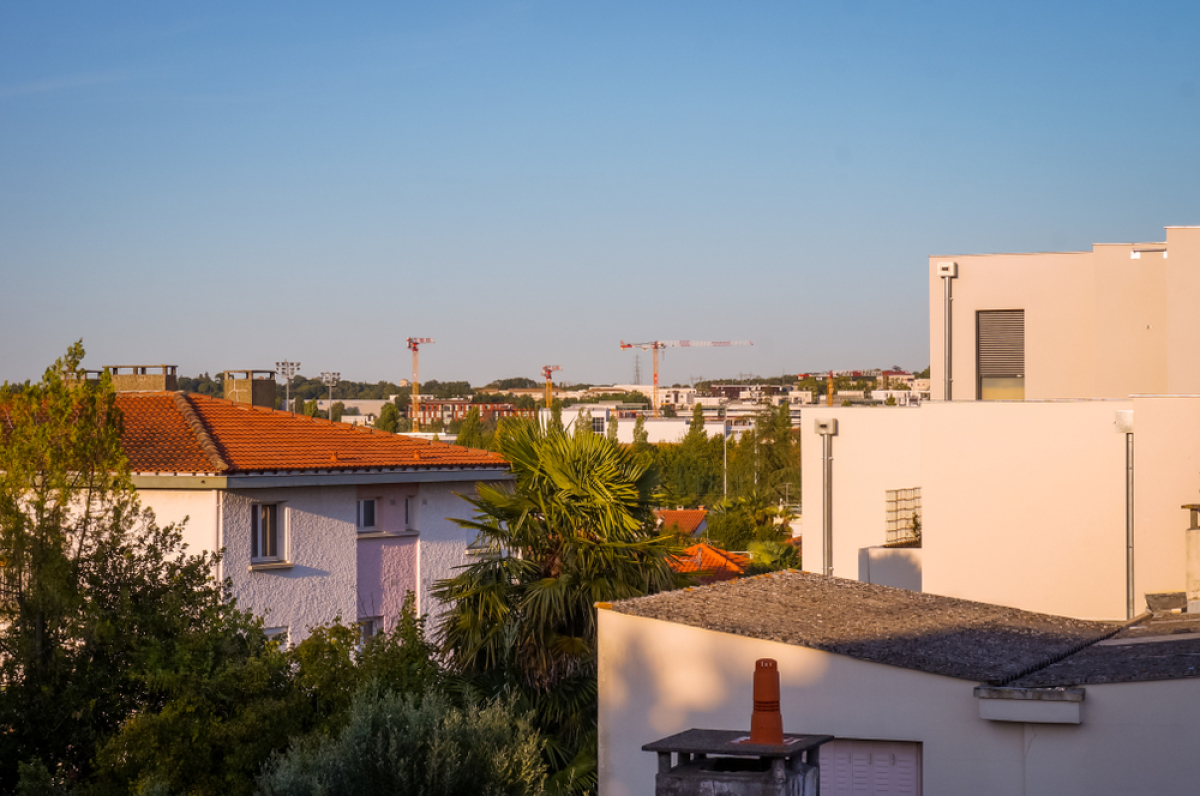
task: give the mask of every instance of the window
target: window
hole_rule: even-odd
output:
[[[977,312],[977,347],[978,399],[983,400],[1023,400],[1025,396],[1025,333],[1024,310],[993,310]]]
[[[265,628],[263,632],[269,643],[274,643],[278,645],[283,649],[287,648],[289,644],[289,628],[285,626],[279,627]]]
[[[357,529],[360,531],[371,531],[376,530],[376,521],[377,499],[372,498],[370,499],[363,499],[358,501],[357,519]]]
[[[886,541],[887,545],[920,546],[921,538],[921,492],[920,487],[885,491],[886,530]]]
[[[383,620],[381,616],[374,616],[372,617],[363,617],[358,620],[358,625],[360,633],[360,643],[364,644],[370,639],[383,632]]]
[[[592,419],[592,432],[598,434],[604,434],[606,430],[606,422],[604,417],[596,417]]]
[[[252,508],[252,545],[251,556],[253,561],[278,561],[283,559],[282,535],[279,522],[279,504],[255,504]]]
[[[411,529],[412,525],[410,517],[410,504],[411,498],[407,497],[404,500],[405,524],[405,529]]]

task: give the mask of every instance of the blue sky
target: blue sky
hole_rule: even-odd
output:
[[[560,364],[565,381],[629,381],[634,354],[618,350],[621,339],[752,339],[755,348],[670,352],[662,380],[928,363],[926,257],[942,253],[1079,249],[1098,241],[1161,240],[1163,225],[1200,223],[1200,5],[1190,3],[692,2],[3,4],[0,20],[0,380],[35,378],[74,339],[84,338],[90,366],[170,362],[188,374],[300,360],[307,375],[331,369],[357,380],[396,379],[410,371],[405,336],[436,337],[422,353],[422,377],[483,382]]]

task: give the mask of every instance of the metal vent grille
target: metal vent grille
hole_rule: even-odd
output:
[[[1024,345],[1025,335],[1024,310],[995,310],[977,312],[978,352],[978,373],[980,377],[1023,377],[1025,373]]]

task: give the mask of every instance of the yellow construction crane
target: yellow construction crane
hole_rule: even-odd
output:
[[[659,378],[658,366],[659,358],[659,350],[668,347],[724,347],[753,345],[752,341],[656,341],[632,344],[621,341],[620,345],[621,349],[639,349],[652,351],[653,375],[653,393],[652,398],[653,418],[659,418],[658,386]]]
[[[412,396],[410,406],[411,429],[419,432],[419,374],[418,370],[419,348],[420,344],[432,344],[436,341],[432,338],[420,338],[408,337],[407,341],[408,347],[412,354]]]
[[[546,382],[546,394],[545,405],[548,410],[552,405],[552,376],[553,372],[563,369],[556,365],[548,365],[542,367],[542,372]]]

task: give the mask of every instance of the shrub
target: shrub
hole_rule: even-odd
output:
[[[285,756],[277,757],[258,780],[261,796],[317,796],[325,794],[354,794],[358,796],[455,796],[468,793],[483,796],[523,796],[544,793],[546,771],[541,754],[541,739],[525,716],[516,715],[511,702],[498,701],[456,709],[440,692],[428,692],[421,697],[380,692],[377,685],[368,685],[355,694],[347,726],[334,737],[315,736],[294,745]]]

